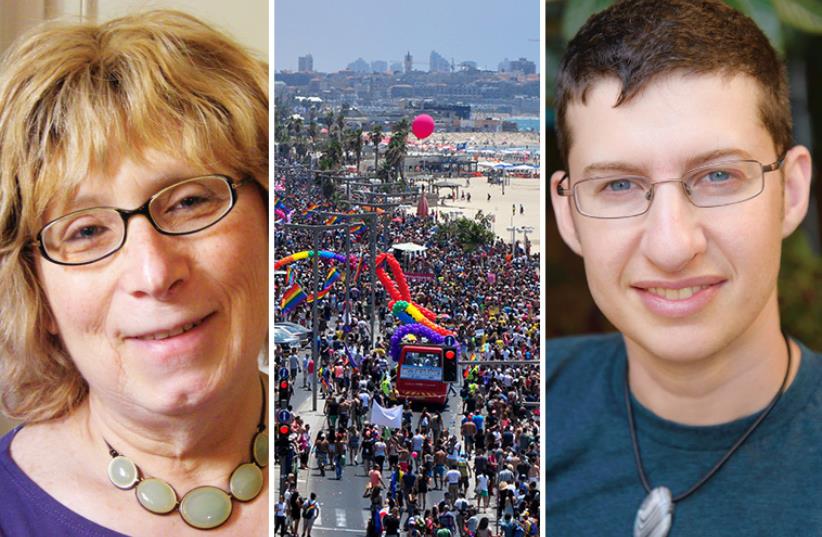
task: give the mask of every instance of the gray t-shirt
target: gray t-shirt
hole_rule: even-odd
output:
[[[546,377],[547,535],[631,535],[635,516],[646,494],[638,476],[631,442],[624,399],[624,379],[627,359],[623,338],[618,334],[557,339],[547,341]],[[822,535],[822,356],[801,345],[802,361],[794,381],[764,421],[710,480],[675,506],[671,537]],[[760,413],[728,423],[711,426],[688,426],[662,419],[631,398],[643,465],[652,487],[665,485],[676,497],[704,476],[753,422]]]

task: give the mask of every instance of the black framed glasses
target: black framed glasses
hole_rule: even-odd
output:
[[[164,188],[150,197],[142,206],[132,210],[109,207],[97,207],[75,211],[50,221],[40,230],[32,243],[48,261],[62,265],[84,265],[99,261],[115,253],[125,244],[129,219],[137,215],[144,215],[159,233],[172,236],[193,234],[215,225],[229,213],[236,203],[238,187],[250,182],[250,177],[237,182],[228,176],[213,174],[189,178]]]
[[[656,187],[666,183],[679,183],[688,199],[694,206],[704,208],[722,207],[739,203],[755,198],[764,190],[764,174],[780,169],[784,161],[784,156],[772,164],[765,165],[753,160],[734,160],[715,163],[690,170],[682,178],[652,182],[649,178],[640,176],[620,175],[582,179],[569,188],[562,184],[570,179],[567,173],[557,184],[557,193],[562,196],[572,196],[578,213],[592,218],[609,219],[625,218],[642,215],[648,211],[653,201]]]

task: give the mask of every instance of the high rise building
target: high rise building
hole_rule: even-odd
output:
[[[429,72],[436,73],[441,73],[450,72],[450,65],[448,61],[436,51],[432,50],[430,55],[429,66]]]
[[[298,57],[298,72],[313,72],[313,58],[310,53],[306,55]]]
[[[347,68],[352,71],[359,73],[366,73],[370,72],[370,65],[361,57],[353,62],[348,64]]]
[[[525,75],[536,74],[536,67],[535,63],[522,57],[517,60],[509,61],[509,72],[520,72]]]
[[[408,51],[404,58],[404,69],[405,73],[410,73],[413,69],[413,60],[412,56],[409,51]]]

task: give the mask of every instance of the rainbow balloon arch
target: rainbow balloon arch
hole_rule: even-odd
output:
[[[432,344],[441,345],[447,336],[456,336],[454,332],[436,323],[438,314],[412,301],[407,279],[397,259],[391,253],[379,253],[376,258],[376,275],[391,300],[388,304],[389,310],[402,324],[393,334],[390,341],[390,354],[394,360],[398,361],[403,340],[409,336],[425,339]],[[355,282],[362,267],[362,259],[356,256],[348,256],[325,250],[306,250],[292,254],[276,261],[274,265],[275,271],[288,266],[294,263],[315,257],[334,263],[347,263],[355,268]],[[303,302],[310,302],[326,295],[339,277],[334,266],[316,296],[304,292],[298,283],[294,283],[284,292],[280,307],[283,313],[290,311]],[[459,343],[456,350],[459,354]]]

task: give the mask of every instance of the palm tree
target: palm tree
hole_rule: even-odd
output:
[[[323,124],[326,126],[328,137],[332,136],[332,129],[334,124],[335,118],[333,109],[329,109],[326,113],[322,120]]]
[[[288,124],[287,122],[289,132],[296,138],[300,138],[302,133],[303,121],[302,117],[295,114],[288,118]]]
[[[318,131],[317,124],[315,120],[310,120],[308,127],[308,133],[312,146],[316,142]]]
[[[375,173],[378,171],[379,153],[379,145],[383,137],[383,133],[381,125],[377,124],[373,128],[369,134],[371,143],[374,145],[375,161],[374,169]]]
[[[343,149],[341,144],[334,138],[329,138],[326,142],[319,162],[321,170],[338,170],[343,160]]]
[[[404,171],[404,161],[407,154],[407,139],[410,128],[410,125],[407,119],[403,118],[392,126],[392,135],[385,156],[386,160],[389,164],[389,168],[393,171],[394,178],[398,174],[403,182],[405,182]]]
[[[356,161],[357,171],[358,175],[360,171],[360,163],[362,154],[363,146],[363,128],[358,128],[353,131],[352,136],[352,148],[356,156]]]
[[[362,141],[363,130],[359,128],[357,129],[346,129],[343,136],[345,149],[347,153],[350,152],[354,154],[356,158],[357,171],[359,174],[360,163],[363,146],[363,139]]]
[[[345,116],[346,110],[342,108],[335,118],[336,134],[338,139],[342,144],[343,133],[345,125]]]

